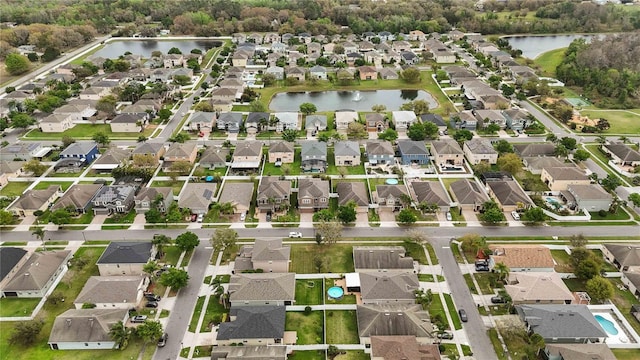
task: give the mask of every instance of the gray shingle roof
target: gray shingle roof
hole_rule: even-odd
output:
[[[640,266],[640,245],[636,244],[605,244],[604,246],[614,257],[621,266]]]
[[[214,360],[222,359],[227,360],[242,360],[246,359],[255,360],[286,360],[287,356],[287,347],[283,346],[248,346],[217,346],[213,347],[212,355],[211,359]]]
[[[151,154],[155,155],[156,154],[162,149],[164,145],[161,143],[152,143],[146,142],[141,144],[140,144],[134,149],[133,154]]]
[[[395,153],[393,147],[391,143],[387,141],[377,140],[370,140],[372,141],[367,141],[366,146],[366,151],[368,156],[375,155],[389,155],[393,156]]]
[[[342,181],[337,184],[336,188],[339,198],[339,205],[346,205],[351,201],[355,202],[357,206],[368,206],[369,202],[368,193],[365,185],[363,182],[355,181],[348,182],[346,181]]]
[[[402,140],[398,140],[398,149],[402,155],[429,155],[425,145],[424,141]]]
[[[225,163],[230,152],[228,148],[211,146],[205,149],[203,153],[199,162],[202,165],[207,165]]]
[[[329,187],[329,182],[324,180],[312,178],[308,178],[304,179],[299,179],[299,198],[306,197],[318,198],[323,197],[328,197],[330,192]]]
[[[485,192],[481,188],[477,182],[466,179],[462,179],[454,182],[450,184],[450,190],[454,195],[456,199],[459,204],[481,204],[489,200],[489,199]]]
[[[487,185],[492,191],[497,198],[500,203],[504,206],[513,205],[518,205],[518,203],[528,204],[532,204],[532,201],[530,199],[518,185],[516,181],[510,181],[488,181]]]
[[[76,142],[71,144],[60,153],[60,157],[66,156],[70,156],[80,154],[86,154],[90,151],[95,147],[97,147],[96,143],[92,141],[87,141],[83,142]]]
[[[279,142],[272,143],[269,148],[269,153],[289,153],[294,151],[294,144],[289,142],[283,141],[277,141]]]
[[[56,317],[49,339],[48,343],[80,342],[78,343],[93,342],[112,342],[109,332],[111,327],[119,321],[123,321],[127,313],[127,309],[70,309]]]
[[[230,202],[234,204],[243,206],[249,209],[251,200],[253,193],[254,183],[250,182],[238,182],[236,183],[226,182],[219,197],[218,202],[221,203]]]
[[[474,138],[465,142],[464,145],[466,147],[474,154],[497,154],[497,152],[488,140],[480,138]]]
[[[135,197],[135,201],[141,201],[145,200],[151,202],[155,201],[156,197],[160,195],[165,199],[173,195],[171,187],[143,187],[140,191]]]
[[[54,251],[50,251],[36,252],[32,253],[28,260],[17,270],[15,274],[2,291],[16,291],[41,290],[51,279],[61,265],[69,258],[71,251],[67,250],[58,250]]]
[[[233,301],[257,300],[274,301],[278,300],[283,301],[293,301],[295,297],[295,273],[248,273],[246,274],[239,274],[232,276],[229,286],[230,300]]]
[[[327,153],[327,146],[325,142],[313,141],[305,141],[301,143],[301,155],[303,160],[316,157],[317,158],[321,158],[326,159]]]
[[[183,189],[178,202],[178,206],[181,208],[188,208],[192,210],[199,210],[208,209],[209,204],[213,201],[216,192],[217,184],[215,183],[188,183]]]
[[[417,275],[410,273],[400,273],[396,274],[390,273],[368,272],[360,272],[361,294],[363,300],[404,300],[415,299],[415,291],[419,286]]]
[[[515,307],[519,317],[528,324],[532,331],[540,335],[545,339],[558,338],[597,338],[606,337],[607,335],[595,318],[586,305],[521,305]]]
[[[415,200],[419,203],[435,204],[439,206],[448,206],[450,202],[446,191],[442,185],[439,181],[414,181],[410,183],[415,197]]]
[[[122,263],[133,264],[146,264],[151,256],[152,246],[151,242],[111,242],[98,261],[97,264],[118,264]]]
[[[217,340],[248,339],[280,339],[284,337],[285,321],[285,313],[286,311],[284,306],[251,306],[247,307],[240,307],[234,310],[236,317],[235,321],[220,323]]]
[[[354,263],[356,271],[377,269],[404,269],[412,271],[413,269],[413,258],[404,256],[406,251],[403,246],[354,246],[353,251]]]
[[[46,188],[48,189],[38,190],[29,190],[24,193],[20,197],[20,198],[13,203],[9,210],[13,209],[36,210],[40,209],[43,205],[53,197],[60,189],[60,185],[51,185]]]
[[[335,156],[355,156],[360,157],[360,147],[358,142],[354,141],[339,141],[334,144],[334,152]]]
[[[138,294],[143,289],[139,288],[143,278],[139,276],[93,276],[88,279],[83,288],[73,303],[79,304],[90,303],[90,304],[103,303],[129,303],[135,307]]]
[[[291,182],[288,180],[279,180],[279,178],[274,176],[270,177],[267,176],[262,178],[258,192],[258,199],[274,198],[275,199],[281,198],[285,195],[290,195],[291,191]]]
[[[262,142],[258,141],[248,141],[239,141],[237,144],[233,154],[234,157],[241,156],[246,156],[251,157],[260,156],[262,153]]]
[[[120,165],[123,161],[128,160],[131,155],[131,150],[127,149],[122,149],[114,147],[109,149],[97,159],[94,163],[94,165],[103,164]]]
[[[429,337],[433,330],[428,312],[421,309],[421,305],[417,304],[387,304],[383,305],[357,305],[357,318],[359,337],[403,335],[412,335],[418,337]]]
[[[96,195],[103,186],[103,184],[76,184],[71,187],[55,204],[52,208],[52,210],[63,209],[63,208],[72,207],[75,209],[84,208],[90,202],[91,202]]]
[[[608,150],[614,154],[624,162],[631,162],[640,161],[640,152],[636,151],[625,144],[614,143],[612,144],[608,144],[604,145]]]
[[[543,143],[544,144],[537,143],[532,144],[517,144],[513,146],[515,153],[522,157],[547,156],[553,156],[555,152],[555,145],[551,144]]]
[[[2,281],[13,269],[27,253],[24,249],[12,247],[0,247],[0,281]]]

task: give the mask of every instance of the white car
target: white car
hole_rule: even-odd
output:
[[[204,222],[203,221],[203,214],[198,214],[197,218],[197,222],[200,223]]]
[[[289,234],[289,238],[302,238],[302,233],[300,232],[290,232]]]
[[[520,216],[519,215],[516,211],[512,211],[511,213],[511,217],[512,216],[514,220],[518,221],[520,220]]]
[[[448,221],[452,221],[452,216],[450,212],[447,212],[446,215],[446,220]]]
[[[240,221],[245,221],[246,217],[246,212],[242,212],[244,213],[241,213],[240,217]]]

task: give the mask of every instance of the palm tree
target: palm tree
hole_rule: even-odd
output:
[[[403,206],[404,207],[406,208],[407,207],[410,205],[412,200],[410,196],[406,194],[403,193],[400,197],[399,199]]]
[[[498,274],[498,279],[504,281],[509,275],[510,270],[508,266],[501,262],[497,263],[494,267],[494,271]]]
[[[37,239],[41,241],[43,245],[43,248],[46,252],[46,245],[44,240],[45,234],[44,228],[38,227],[32,232],[32,235],[35,235]]]
[[[119,321],[110,328],[109,334],[111,339],[115,341],[115,347],[123,351],[127,346],[132,333],[131,328],[127,328],[123,322]]]
[[[150,278],[154,278],[156,273],[160,268],[160,265],[155,261],[150,261],[144,265],[142,271],[147,274],[148,274]]]
[[[602,135],[598,135],[596,139],[596,140],[599,144],[603,144],[607,141],[606,136]]]
[[[212,207],[217,211],[222,214],[232,214],[236,211],[237,207],[237,205],[232,202],[225,202],[221,203],[217,203]]]
[[[172,240],[171,238],[165,235],[161,234],[156,234],[152,240],[152,244],[156,246],[159,255],[160,255],[161,258],[163,254],[163,246],[171,244]]]
[[[627,138],[629,137],[624,136],[620,136],[619,139],[621,141],[624,143],[627,143],[629,139]]]

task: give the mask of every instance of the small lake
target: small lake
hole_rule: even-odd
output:
[[[521,36],[511,36],[505,37],[513,48],[522,50],[523,56],[532,59],[534,59],[543,53],[556,49],[568,47],[573,40],[581,38],[587,39],[587,42],[596,35],[588,35],[572,34],[570,35],[561,35]]]
[[[127,51],[141,56],[148,59],[153,51],[160,51],[166,55],[171,48],[176,47],[180,49],[183,53],[187,53],[196,48],[204,52],[212,48],[220,45],[221,41],[211,40],[156,40],[143,39],[139,40],[118,40],[107,42],[104,47],[92,55],[93,57],[116,58],[122,55]]]
[[[272,99],[269,105],[270,109],[274,111],[299,111],[300,104],[307,102],[315,104],[318,111],[354,110],[355,111],[371,111],[372,105],[382,104],[386,106],[387,111],[392,111],[399,110],[402,104],[416,100],[426,100],[430,108],[434,108],[438,106],[437,102],[428,92],[421,90],[376,90],[374,91],[334,91],[312,92],[298,92],[278,93]]]

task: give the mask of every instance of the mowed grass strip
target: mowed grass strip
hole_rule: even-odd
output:
[[[326,311],[327,333],[327,344],[355,344],[359,343],[357,323],[356,311],[352,310],[332,310]]]
[[[322,344],[323,342],[323,334],[324,330],[323,321],[323,313],[320,311],[314,311],[309,314],[305,314],[304,312],[287,312],[286,314],[285,331],[296,331],[297,335],[297,345]]]

